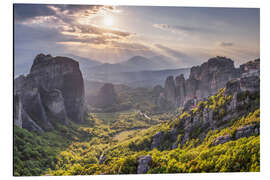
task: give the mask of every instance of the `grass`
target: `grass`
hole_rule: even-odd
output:
[[[117,134],[113,137],[113,139],[119,141],[123,141],[128,139],[132,137],[134,137],[134,135],[136,135],[138,131],[141,131],[139,130],[127,130],[129,131],[124,131]]]

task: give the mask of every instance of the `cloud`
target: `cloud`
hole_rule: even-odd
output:
[[[234,46],[234,43],[230,42],[219,42],[218,45],[222,47],[229,47]]]
[[[175,33],[212,33],[215,31],[211,30],[213,29],[200,27],[190,26],[184,26],[176,25],[160,24],[153,24],[153,27],[163,30],[169,31]]]
[[[123,37],[127,37],[131,35],[131,33],[122,31],[121,30],[109,29],[104,28],[92,25],[79,25],[74,24],[74,25],[71,30],[72,31],[66,30],[69,32],[75,32],[83,34],[100,35],[110,34]]]
[[[15,4],[15,21],[17,21],[17,24],[22,24],[26,26],[34,27],[38,27],[41,29],[54,29],[59,32],[56,35],[64,37],[57,37],[61,39],[58,43],[69,43],[96,44],[101,45],[99,44],[107,45],[109,41],[129,38],[131,33],[117,29],[106,28],[91,24],[91,18],[99,14],[104,14],[106,11],[111,13],[117,10],[112,6],[100,6],[92,5],[94,6],[70,5],[35,5],[27,6],[29,5]]]
[[[73,15],[77,13],[83,13],[86,15],[92,14],[96,14],[102,10],[106,11],[113,11],[115,8],[113,6],[93,5],[56,5],[28,4],[14,4],[14,15],[15,21],[19,21],[19,22],[23,21],[37,17],[44,16],[57,16],[57,13],[63,13],[67,15]]]
[[[47,6],[35,4],[14,4],[14,18],[15,22],[21,22],[35,17],[42,16],[50,16],[55,15],[55,12]]]

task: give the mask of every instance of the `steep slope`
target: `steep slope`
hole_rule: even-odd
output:
[[[29,74],[26,76],[21,76],[15,79],[14,82],[15,110],[15,124],[19,125],[29,130],[36,130],[45,129],[43,130],[53,129],[54,120],[66,124],[68,123],[68,119],[75,122],[83,122],[85,110],[84,105],[84,83],[78,62],[66,57],[53,57],[49,55],[39,54],[35,58]]]

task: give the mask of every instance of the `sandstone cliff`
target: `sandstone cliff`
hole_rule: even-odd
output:
[[[29,130],[36,130],[40,131],[41,129],[46,130],[53,129],[53,123],[56,121],[67,125],[69,120],[79,123],[84,121],[85,106],[84,105],[84,86],[83,79],[78,62],[66,57],[53,57],[50,55],[39,54],[35,58],[29,74],[26,76],[20,76],[14,80],[14,122],[21,127],[24,127]]]

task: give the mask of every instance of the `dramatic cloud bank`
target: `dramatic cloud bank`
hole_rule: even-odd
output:
[[[73,54],[88,58],[95,59],[102,62],[115,63],[126,60],[133,56],[139,55],[148,57],[161,56],[168,59],[178,67],[196,65],[210,57],[216,55],[228,56],[235,59],[238,62],[248,61],[259,56],[259,9],[253,9],[207,8],[156,7],[128,7],[93,5],[73,5],[33,4],[15,4],[14,7],[15,71],[25,65],[29,66],[34,56],[38,53],[42,52],[57,55]],[[248,18],[250,21],[243,21]],[[106,20],[111,22],[106,24]]]

